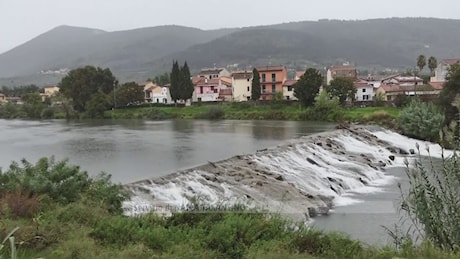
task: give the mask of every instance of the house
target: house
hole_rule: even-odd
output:
[[[153,102],[153,98],[152,95],[153,95],[152,91],[157,85],[155,83],[151,82],[145,82],[147,83],[142,83],[138,85],[143,86],[143,90],[145,95],[144,98],[144,99],[146,103],[151,103]]]
[[[354,80],[357,78],[357,71],[355,67],[353,66],[332,66],[327,70],[326,81],[327,85],[330,85],[330,83],[333,79],[338,78],[348,78]]]
[[[283,95],[284,99],[289,100],[298,100],[294,95],[294,84],[297,83],[298,80],[286,80],[283,84]]]
[[[0,104],[7,102],[6,101],[6,96],[4,94],[0,93]]]
[[[229,102],[233,101],[233,97],[232,88],[221,88],[219,94],[218,99],[225,102]]]
[[[151,96],[150,94],[151,99],[151,103],[174,104],[172,103],[174,103],[171,97],[169,89],[170,85],[171,84],[168,84],[164,86],[154,86],[151,90]]]
[[[434,72],[435,72],[435,75],[434,76],[430,78],[430,82],[444,82],[446,81],[446,77],[448,73],[450,66],[454,65],[455,64],[460,64],[460,58],[454,58],[452,59],[445,59],[438,63],[438,65]]]
[[[47,86],[43,88],[43,93],[40,93],[40,94],[42,101],[43,103],[47,97],[48,98],[49,98],[59,93],[60,88],[56,86]]]
[[[397,85],[405,87],[409,87],[411,86],[413,87],[419,85],[423,85],[423,79],[419,77],[415,76],[402,76],[398,74],[399,75],[395,75],[387,77],[381,80],[382,84],[393,85]]]
[[[272,100],[274,95],[278,92],[283,93],[283,85],[287,78],[287,71],[285,66],[278,65],[280,66],[269,66],[257,67],[260,76],[261,94],[261,100]]]
[[[305,71],[296,71],[295,74],[295,80],[299,80],[301,76],[302,77],[304,75]]]
[[[195,90],[192,99],[193,102],[208,102],[219,101],[219,95],[221,88],[226,88],[228,87],[224,87],[221,80],[217,78],[207,79],[209,78],[202,77],[194,86]]]
[[[18,97],[14,96],[16,97],[5,97],[6,102],[8,102],[14,104],[24,104],[21,98],[22,97]]]
[[[376,95],[381,92],[384,97],[384,101],[394,101],[398,95],[411,96],[417,96],[425,100],[432,100],[438,96],[442,87],[422,84],[421,85],[411,86],[395,84],[390,84],[382,83],[376,91]]]
[[[252,71],[237,71],[232,73],[232,86],[233,100],[239,102],[243,101],[247,101],[251,99],[251,90],[253,75]]]
[[[374,98],[374,86],[367,81],[358,79],[353,82],[353,86],[356,88],[355,101],[360,102],[365,102],[372,101]]]
[[[231,77],[231,74],[227,69],[223,68],[205,68],[203,69],[202,69],[198,75],[198,76],[202,78],[213,79],[223,77]]]

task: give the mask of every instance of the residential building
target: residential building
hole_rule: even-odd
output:
[[[142,86],[145,94],[144,100],[148,103],[152,103],[153,101],[153,95],[152,91],[157,85],[155,83],[151,82],[147,82],[145,83],[141,83],[138,85]]]
[[[49,98],[58,93],[60,88],[56,86],[45,86],[43,90],[44,92],[40,94],[43,103],[44,100],[45,101],[46,98]]]
[[[232,86],[233,100],[239,102],[243,101],[247,101],[251,99],[251,90],[253,75],[252,71],[237,71],[232,73]]]
[[[257,68],[260,76],[261,94],[261,100],[272,100],[274,95],[278,92],[283,93],[283,84],[287,79],[287,71],[285,66],[262,66]]]
[[[4,94],[0,93],[0,104],[6,102],[6,96]]]
[[[446,81],[446,77],[449,70],[450,66],[456,64],[460,64],[460,58],[455,58],[451,59],[445,59],[438,63],[438,65],[434,72],[435,72],[435,75],[434,76],[430,78],[430,82],[444,82]]]
[[[298,100],[294,95],[294,84],[297,83],[298,80],[286,80],[283,84],[283,95],[284,99],[289,100]]]
[[[228,88],[230,87],[226,88],[221,88],[219,93],[218,100],[220,100],[224,102],[229,102],[233,101],[233,97],[232,88]]]
[[[387,77],[383,79],[382,80],[382,84],[393,85],[397,85],[405,87],[409,87],[411,86],[413,87],[417,85],[423,85],[423,79],[419,77],[415,76],[402,76],[398,74],[399,75],[395,75]]]
[[[208,102],[219,101],[219,94],[221,89],[223,88],[227,88],[226,86],[224,87],[221,80],[217,78],[210,79],[206,78],[203,77],[202,79],[195,84],[194,89],[195,87],[194,94],[192,100],[194,102]]]
[[[326,81],[327,85],[329,85],[332,80],[336,78],[348,78],[354,80],[357,78],[357,71],[355,67],[353,66],[332,66],[327,70]]]
[[[225,68],[206,68],[202,69],[198,75],[198,76],[202,78],[213,79],[223,77],[231,77],[231,73]]]
[[[355,100],[358,102],[365,102],[372,101],[374,98],[374,86],[367,81],[358,79],[353,84],[356,89]]]
[[[171,84],[168,84],[164,86],[156,86],[152,87],[151,92],[151,103],[174,104],[172,103],[174,103],[171,97],[169,89],[170,85]]]

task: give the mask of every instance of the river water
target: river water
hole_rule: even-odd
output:
[[[19,161],[24,158],[30,162],[34,162],[41,157],[52,156],[59,160],[68,158],[71,164],[78,165],[92,176],[103,171],[111,174],[114,182],[129,183],[144,179],[166,175],[175,171],[226,158],[239,154],[253,153],[258,149],[276,146],[284,141],[304,135],[331,130],[335,126],[329,123],[282,121],[239,121],[229,120],[221,121],[187,120],[151,121],[135,120],[118,120],[65,122],[65,120],[35,121],[13,120],[0,120],[0,166],[4,169],[13,161]]]
[[[42,156],[54,156],[57,160],[68,159],[71,164],[79,165],[91,175],[104,171],[111,174],[114,182],[129,183],[164,175],[212,161],[222,160],[238,154],[250,154],[259,149],[276,146],[290,139],[310,134],[332,130],[336,126],[328,123],[277,121],[240,121],[226,120],[222,121],[180,120],[157,121],[129,120],[86,121],[68,122],[61,120],[39,121],[9,120],[0,120],[0,166],[4,169],[13,161],[18,161],[24,158],[33,163]],[[387,244],[389,239],[382,226],[393,227],[398,221],[397,207],[399,195],[397,182],[406,182],[404,169],[395,167],[387,170],[389,175],[394,176],[393,181],[373,188],[371,193],[365,189],[347,193],[346,197],[350,202],[334,208],[329,215],[315,218],[313,224],[321,229],[348,233],[352,237],[370,244]]]

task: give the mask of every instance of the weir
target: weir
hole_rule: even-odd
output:
[[[345,205],[354,201],[342,196],[350,191],[371,192],[378,191],[380,187],[392,181],[394,177],[385,173],[388,167],[403,167],[405,159],[415,158],[418,154],[441,157],[442,150],[439,145],[409,138],[377,126],[352,126],[347,128],[296,138],[276,147],[260,150],[253,154],[239,155],[223,160],[176,172],[163,177],[145,180],[125,185],[126,189],[131,193],[131,199],[124,202],[123,207],[126,215],[133,216],[149,212],[167,214],[185,207],[197,199],[201,204],[223,208],[237,204],[242,204],[250,208],[276,213],[298,220],[307,221],[318,214],[328,214],[329,209],[339,205]],[[450,155],[448,150],[444,155]]]

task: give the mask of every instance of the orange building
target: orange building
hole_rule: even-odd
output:
[[[278,92],[283,93],[283,84],[287,78],[287,71],[285,66],[269,66],[257,67],[260,76],[261,94],[261,100],[272,100],[274,95]]]

